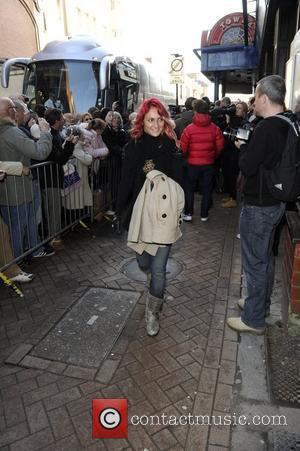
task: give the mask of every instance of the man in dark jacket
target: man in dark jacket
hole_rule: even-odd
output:
[[[245,180],[243,191],[244,203],[240,216],[240,228],[242,263],[247,285],[247,298],[239,301],[238,305],[243,310],[241,318],[227,318],[227,324],[233,329],[240,332],[248,332],[256,334],[263,334],[265,330],[265,317],[269,314],[270,306],[270,300],[274,279],[274,257],[272,250],[275,228],[280,221],[285,211],[285,204],[274,198],[268,189],[264,169],[271,169],[278,163],[287,138],[289,123],[275,116],[283,113],[286,89],[284,80],[279,75],[271,75],[260,80],[257,86],[255,97],[255,110],[257,115],[263,118],[256,127],[249,145],[238,140],[236,147],[240,149],[239,165]]]
[[[44,212],[47,222],[46,226],[48,230],[49,235],[56,235],[61,229],[61,190],[63,187],[64,176],[63,165],[65,165],[73,153],[75,143],[78,141],[78,136],[70,135],[65,141],[60,132],[65,122],[61,109],[46,109],[45,116],[46,121],[50,124],[52,137],[52,149],[50,154],[45,161],[56,163],[46,166],[45,173],[41,173],[41,177],[40,182],[42,191]],[[51,244],[55,245],[57,243],[54,242]]]
[[[186,126],[192,123],[192,121],[194,113],[193,109],[193,105],[197,98],[193,97],[188,97],[185,102],[185,106],[186,110],[182,113],[181,117],[175,120],[176,127],[175,128],[175,132],[177,136],[178,139],[180,139],[182,133]]]

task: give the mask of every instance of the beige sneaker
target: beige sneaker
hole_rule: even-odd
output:
[[[222,206],[222,207],[227,208],[232,208],[237,207],[237,203],[235,199],[229,198],[228,201],[223,203]]]
[[[236,331],[241,333],[245,332],[250,333],[257,335],[263,335],[265,332],[265,328],[254,328],[247,325],[238,317],[227,318],[227,325],[232,329]]]

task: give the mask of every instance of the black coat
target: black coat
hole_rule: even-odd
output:
[[[261,165],[266,169],[272,169],[280,159],[288,136],[289,124],[282,120],[280,120],[273,116],[270,116],[260,121],[256,126],[249,144],[241,145],[239,155],[239,165],[243,175],[246,179],[243,187],[244,203],[249,205],[264,206],[268,206],[275,205],[281,201],[274,198],[268,188],[265,173],[261,171]]]
[[[45,172],[40,170],[40,182],[41,188],[47,187],[62,188],[64,178],[63,165],[65,165],[73,153],[74,148],[74,144],[67,140],[63,148],[62,146],[64,141],[59,132],[51,128],[51,132],[53,139],[52,146],[52,150],[48,157],[45,161],[50,161],[58,164],[56,165],[46,165]]]
[[[120,129],[117,131],[113,129],[110,125],[107,125],[104,130],[102,134],[102,138],[110,152],[110,157],[115,159],[121,161],[123,155],[123,151],[124,147],[128,141],[128,133],[124,129]]]
[[[170,177],[174,178],[174,154],[177,149],[175,142],[165,135],[161,137],[156,138],[144,133],[141,138],[136,141],[132,139],[127,145],[125,149],[125,158],[123,164],[122,175],[120,185],[118,191],[118,196],[116,210],[117,214],[123,217],[124,226],[128,226],[133,206],[138,195],[145,181],[147,166],[163,172]]]

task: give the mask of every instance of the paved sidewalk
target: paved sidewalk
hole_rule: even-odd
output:
[[[128,279],[120,269],[134,256],[126,246],[125,236],[115,237],[104,228],[99,226],[89,231],[68,234],[65,249],[54,256],[34,264],[31,269],[36,275],[35,281],[24,287],[25,298],[21,299],[0,287],[1,326],[0,409],[0,449],[15,451],[45,449],[50,451],[87,449],[92,450],[163,450],[210,451],[231,450],[231,426],[207,425],[183,425],[129,426],[128,439],[92,439],[91,401],[96,398],[127,398],[129,403],[129,418],[134,415],[198,416],[207,415],[222,416],[230,414],[234,393],[238,344],[237,334],[224,326],[228,307],[238,313],[235,304],[240,294],[240,265],[239,242],[236,238],[238,213],[237,209],[221,209],[220,196],[216,196],[215,203],[208,222],[202,223],[196,214],[193,223],[183,224],[183,238],[173,246],[172,257],[183,265],[183,271],[168,284],[167,291],[175,299],[165,304],[161,320],[161,331],[156,338],[146,336],[144,320],[145,285]],[[30,357],[29,353],[32,346],[36,345],[71,308],[89,287],[104,287],[116,290],[131,290],[140,293],[140,298],[120,337],[109,356],[98,370],[85,369],[63,363]],[[4,363],[7,359],[15,364]]]

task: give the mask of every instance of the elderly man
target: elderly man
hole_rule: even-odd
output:
[[[0,215],[0,268],[2,268],[8,263],[14,260],[14,256],[11,247],[9,230],[7,226]],[[30,172],[29,168],[25,167],[21,162],[12,162],[6,161],[4,162],[0,161],[0,183],[4,180],[6,176],[28,176]],[[28,282],[32,281],[34,276],[33,274],[24,272],[16,263],[9,265],[9,267],[2,273],[12,281],[19,282]]]
[[[23,242],[26,230],[28,230],[28,236],[30,241],[29,246],[33,247],[37,245],[35,223],[32,219],[34,214],[32,194],[32,185],[31,176],[25,177],[8,178],[5,183],[0,185],[0,213],[5,222],[11,229],[11,235],[15,257],[20,256],[23,252]],[[41,135],[40,139],[36,142],[32,140],[16,127],[15,120],[16,109],[12,100],[7,97],[0,97],[0,161],[15,161],[23,163],[24,166],[30,166],[30,159],[32,158],[41,161],[47,158],[51,151],[52,147],[52,138],[49,125],[43,118],[39,120]]]

